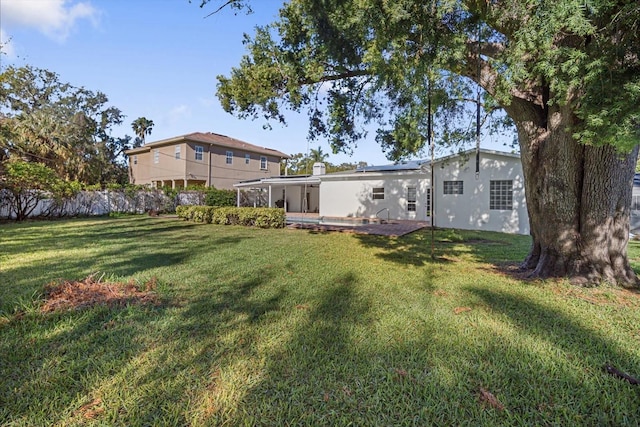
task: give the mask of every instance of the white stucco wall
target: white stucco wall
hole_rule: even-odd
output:
[[[524,181],[521,163],[518,158],[486,153],[482,152],[480,158],[480,172],[477,178],[475,171],[475,155],[470,155],[467,159],[460,158],[436,164],[435,177],[436,198],[435,203],[435,226],[439,227],[494,231],[519,234],[529,234],[529,224],[524,191]],[[489,200],[490,180],[513,180],[513,210],[490,210]],[[444,181],[459,181],[463,181],[463,195],[444,195]]]
[[[391,219],[427,220],[426,211],[426,194],[425,190],[428,186],[428,178],[425,173],[412,172],[388,173],[370,172],[323,176],[320,188],[320,215],[332,217],[357,217],[374,218],[378,212],[378,218],[386,219],[388,213]],[[416,212],[407,211],[407,187],[416,187]],[[373,199],[373,188],[384,188],[384,199]]]
[[[471,153],[468,157],[457,157],[442,161],[436,161],[434,194],[435,212],[434,223],[436,227],[496,231],[520,234],[529,234],[529,224],[524,192],[524,182],[521,164],[518,157],[488,152],[481,152],[480,172],[476,179],[475,166],[475,153]],[[346,174],[334,174],[323,176],[320,188],[320,215],[334,217],[374,217],[378,211],[380,218],[386,218],[386,211],[380,212],[384,208],[388,209],[390,219],[410,219],[432,221],[426,214],[426,200],[427,190],[430,186],[431,172],[428,165],[421,171],[385,172],[361,172]],[[489,210],[489,192],[491,180],[513,180],[513,210]],[[463,181],[463,195],[444,195],[444,181],[458,181]],[[417,187],[417,201],[416,212],[407,212],[407,187]],[[373,200],[372,191],[375,187],[385,187],[385,198],[381,200]]]

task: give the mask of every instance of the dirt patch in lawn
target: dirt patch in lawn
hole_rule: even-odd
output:
[[[45,288],[45,301],[40,310],[44,313],[59,311],[79,310],[96,306],[122,307],[134,304],[138,304],[158,306],[160,301],[155,292],[156,284],[155,277],[141,286],[137,285],[132,281],[126,283],[102,281],[102,279],[96,279],[95,275],[92,275],[80,281],[59,281],[48,284]]]

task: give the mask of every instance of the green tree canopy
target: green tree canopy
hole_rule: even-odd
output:
[[[308,155],[301,153],[292,154],[289,159],[281,164],[281,174],[298,175],[312,174],[313,170],[313,163],[319,161],[317,156],[318,152],[314,157],[313,150],[312,149]],[[335,164],[327,160],[329,155],[323,152],[319,146],[319,150],[322,158],[321,162],[325,163],[326,169],[326,173],[330,173],[353,170],[358,169],[356,168],[367,166],[367,162],[344,162],[339,164]]]
[[[364,125],[375,122],[379,128],[377,139],[391,159],[402,157],[420,150],[426,140],[428,97],[436,111],[437,138],[445,145],[467,140],[474,134],[464,102],[476,99],[476,82],[486,90],[482,103],[488,113],[500,105],[515,108],[537,96],[539,107],[569,104],[577,118],[571,126],[575,138],[585,144],[613,144],[627,151],[637,144],[640,119],[640,76],[638,64],[640,6],[637,1],[478,1],[381,1],[295,0],[283,5],[278,22],[257,29],[255,36],[244,39],[249,52],[229,77],[219,76],[218,95],[225,110],[240,116],[285,121],[284,108],[309,111],[312,136],[328,136],[335,151],[345,151],[365,134]],[[247,2],[235,1],[234,6],[241,6]]]
[[[120,160],[122,152],[131,146],[130,137],[116,138],[111,135],[112,126],[121,124],[124,116],[120,110],[108,104],[108,98],[102,93],[80,88],[61,82],[57,74],[47,70],[26,66],[17,68],[9,65],[0,75],[0,158],[19,158],[35,162],[41,162],[54,170],[64,180],[78,180],[86,184],[104,183],[126,179],[126,170]]]

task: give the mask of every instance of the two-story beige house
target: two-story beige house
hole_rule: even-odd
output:
[[[242,181],[280,175],[280,161],[290,156],[276,150],[258,146],[219,134],[198,132],[148,143],[141,147],[124,152],[129,158],[129,183],[148,185],[155,187],[169,186],[173,188],[183,188],[189,185],[198,185],[213,186],[219,189],[233,189],[233,184]]]

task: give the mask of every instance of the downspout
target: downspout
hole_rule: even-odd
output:
[[[212,161],[211,149],[211,145],[209,145],[208,148],[209,153],[208,160],[208,175],[207,179],[208,183],[208,187],[211,187],[212,185],[211,179],[212,177],[211,169]],[[238,202],[239,204],[239,200],[238,198]]]

